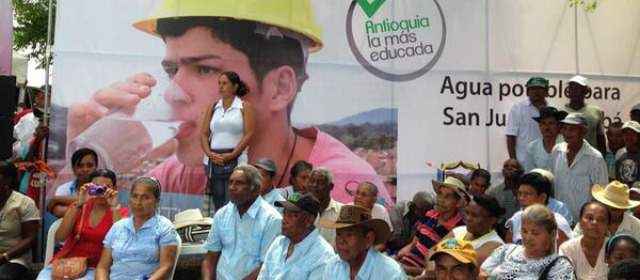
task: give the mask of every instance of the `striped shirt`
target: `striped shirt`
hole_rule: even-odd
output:
[[[436,210],[429,210],[419,221],[416,231],[417,244],[413,246],[410,252],[401,259],[401,262],[407,265],[415,267],[424,267],[425,263],[425,258],[429,253],[430,249],[434,246],[455,227],[464,225],[462,212],[459,212],[442,225],[438,225],[438,219],[440,215],[440,212]]]

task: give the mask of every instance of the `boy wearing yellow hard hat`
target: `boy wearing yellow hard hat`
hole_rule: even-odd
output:
[[[354,154],[340,142],[315,128],[297,129],[292,126],[290,116],[296,98],[308,76],[306,67],[309,54],[322,48],[322,31],[315,18],[313,5],[310,0],[239,1],[235,0],[163,0],[153,15],[132,24],[135,28],[161,38],[167,47],[161,64],[172,84],[163,97],[171,106],[176,119],[182,123],[175,137],[175,154],[150,171],[150,175],[159,178],[164,189],[161,209],[176,210],[201,207],[200,196],[204,193],[205,177],[203,165],[204,154],[200,145],[204,114],[218,97],[218,75],[223,71],[235,71],[246,83],[250,92],[243,98],[254,107],[255,129],[248,146],[249,163],[263,157],[273,158],[279,172],[273,177],[277,187],[288,183],[289,169],[297,160],[307,160],[315,166],[325,166],[335,172],[333,197],[340,201],[351,201],[344,187],[350,181],[371,181],[377,185],[384,185],[371,166]],[[130,76],[127,80],[98,91],[89,102],[71,105],[69,115],[69,139],[73,138],[104,116],[114,111],[129,108],[133,111],[140,100],[150,95],[157,78],[145,73],[138,73]],[[391,203],[388,193],[383,188],[379,194],[387,203]]]

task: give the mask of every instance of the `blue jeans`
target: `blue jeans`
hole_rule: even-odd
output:
[[[205,166],[207,174],[212,174],[208,176],[207,181],[207,190],[205,193],[206,196],[212,200],[214,210],[218,210],[228,203],[229,200],[228,195],[229,177],[230,179],[231,174],[213,174],[209,173],[209,166]],[[212,203],[207,202],[208,206]]]

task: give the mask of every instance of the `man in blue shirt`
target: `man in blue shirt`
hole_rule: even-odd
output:
[[[295,193],[290,195],[288,201],[276,202],[276,206],[284,207],[284,215],[282,223],[282,235],[275,239],[268,251],[258,279],[275,279],[279,280],[290,279],[298,279],[317,280],[321,279],[326,264],[335,254],[332,247],[319,233],[314,224],[320,209],[320,202],[310,193],[303,194]]]
[[[262,180],[260,189],[260,193],[262,197],[266,202],[275,207],[275,202],[285,200],[282,196],[279,191],[274,188],[273,179],[277,173],[276,165],[275,165],[274,161],[269,158],[260,158],[252,165],[257,168],[260,173],[262,177]],[[278,208],[278,209],[282,214],[282,209]]]
[[[281,233],[282,216],[260,196],[261,175],[255,167],[247,165],[242,165],[235,168],[229,180],[229,203],[216,212],[205,246],[208,252],[202,264],[202,273],[203,279],[256,279],[265,260],[266,253],[273,240]]]
[[[337,221],[322,219],[320,222],[321,226],[336,229],[336,248],[338,255],[332,258],[326,266],[322,279],[331,280],[353,279],[362,280],[369,279],[373,280],[378,279],[390,280],[401,279],[408,279],[400,265],[393,259],[375,250],[373,245],[385,244],[391,234],[389,227],[383,219],[373,219],[369,210],[358,206],[350,205],[344,205],[340,210]]]

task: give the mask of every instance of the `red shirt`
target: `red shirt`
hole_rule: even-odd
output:
[[[102,219],[95,228],[89,225],[90,215],[94,205],[94,201],[90,200],[85,206],[83,224],[81,228],[80,239],[74,245],[74,240],[78,230],[80,221],[80,217],[77,218],[74,227],[73,231],[65,241],[63,246],[53,257],[54,260],[59,257],[62,252],[66,252],[71,249],[70,252],[63,256],[64,258],[75,257],[87,257],[88,267],[96,267],[99,261],[103,247],[103,241],[107,233],[110,229],[113,223],[113,213],[109,210],[106,211]],[[123,218],[128,215],[128,210],[125,208],[121,208],[120,213]],[[75,205],[71,205],[71,207],[75,207]]]
[[[16,114],[15,115],[13,119],[13,123],[14,125],[17,124],[20,119],[27,114],[33,112],[33,110],[31,109],[25,109],[20,112]]]

